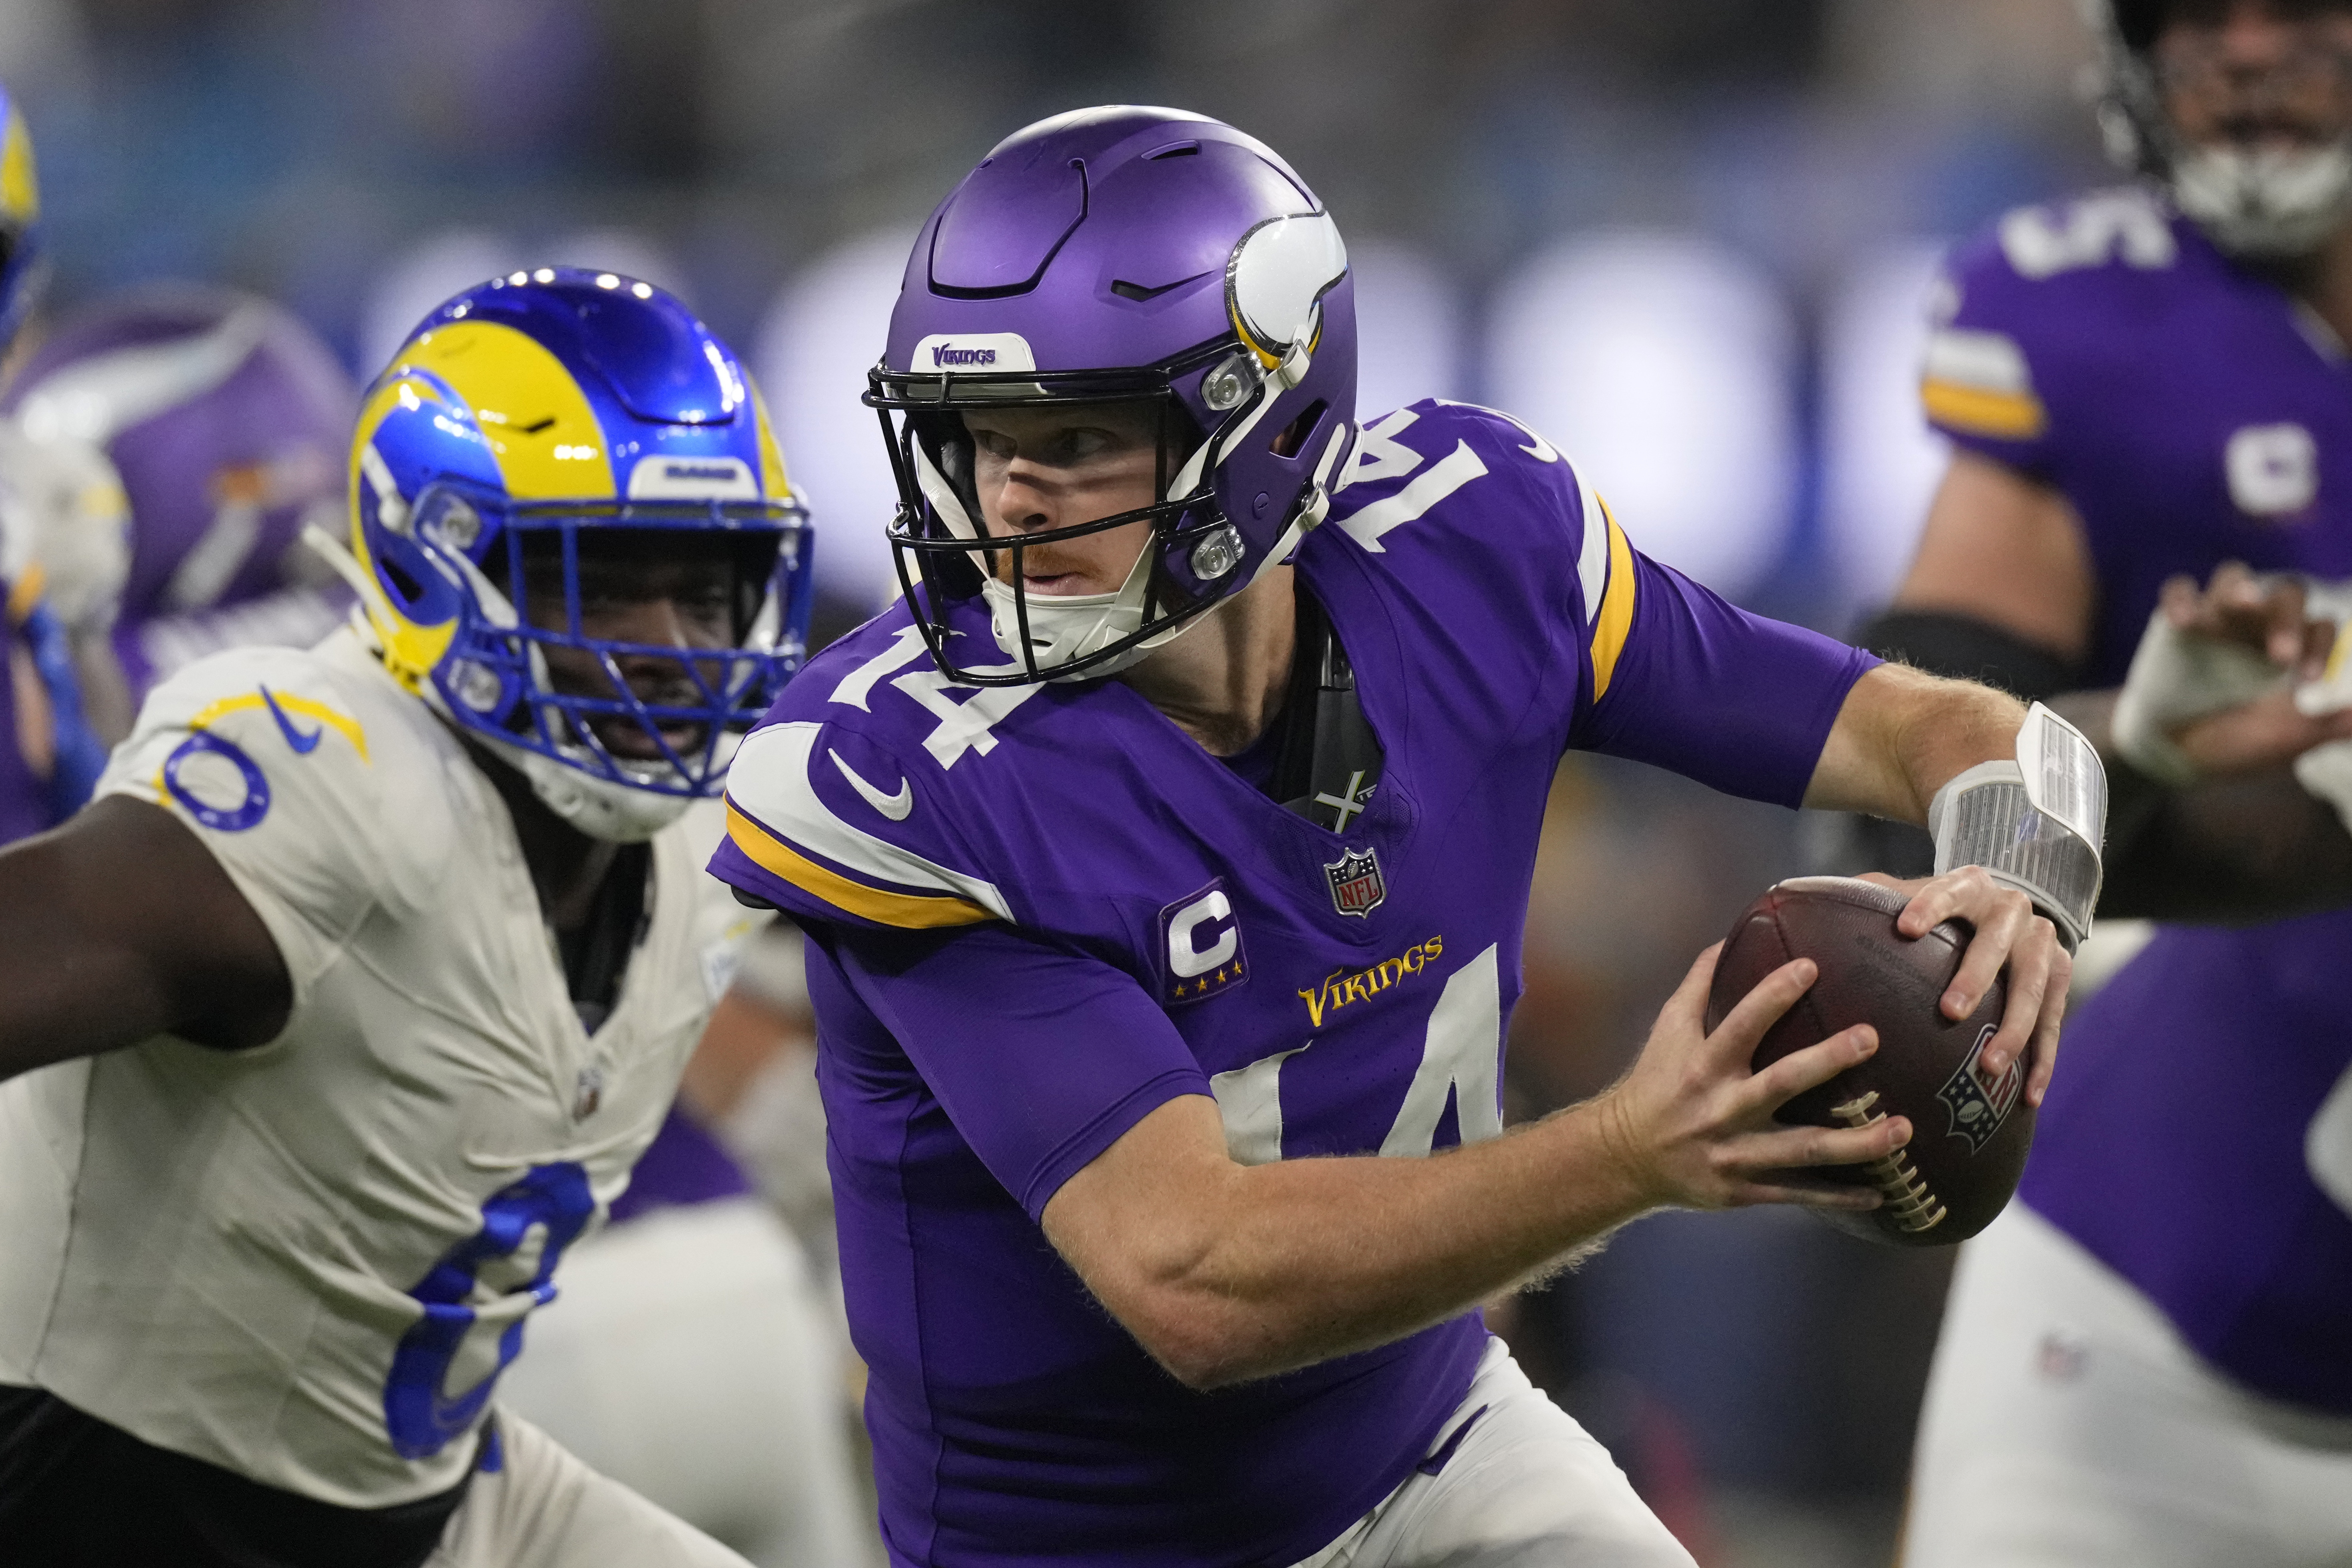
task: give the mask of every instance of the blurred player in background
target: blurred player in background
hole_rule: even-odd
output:
[[[309,651],[254,647],[201,658],[153,689],[89,809],[0,861],[0,1542],[45,1564],[740,1565],[738,1556],[590,1469],[491,1398],[566,1248],[604,1215],[654,1136],[751,919],[700,870],[719,827],[709,803],[734,740],[795,665],[808,593],[805,521],[741,367],[674,299],[618,276],[539,269],[468,290],[431,316],[366,395],[352,449],[348,577],[366,617]]]
[[[357,404],[356,389],[328,347],[287,310],[258,297],[217,288],[170,284],[82,309],[46,332],[1,404],[18,442],[49,449],[90,450],[129,508],[132,552],[112,630],[112,645],[133,705],[182,665],[228,646],[310,646],[344,617],[350,595],[299,539],[306,523],[331,527],[343,504],[343,452]],[[50,491],[51,505],[87,510],[88,501],[62,485]]]
[[[2343,905],[2351,851],[2327,789],[2303,789],[2284,763],[2345,731],[2344,718],[2305,715],[2292,699],[2327,641],[2304,636],[2304,588],[2221,563],[2340,579],[2352,563],[2352,6],[2340,0],[2117,0],[2099,12],[2108,50],[2105,129],[2146,182],[2019,213],[1954,255],[1939,289],[1923,381],[1928,419],[1957,446],[1911,573],[1868,645],[1934,669],[1990,678],[2030,698],[2132,680],[2113,723],[2122,757],[2105,911],[2233,919]],[[2262,926],[2167,927],[2075,1016],[2017,1205],[1962,1255],[1922,1423],[1906,1543],[1910,1568],[2053,1564],[2290,1564],[2352,1563],[2352,1036],[2344,1026],[2352,916],[2339,910]],[[2235,736],[2191,735],[2181,721],[2243,703]],[[2111,700],[2080,699],[2086,729],[2104,729]],[[2209,781],[2223,761],[2272,768]]]
[[[85,689],[114,689],[103,637],[125,569],[122,507],[86,453],[33,451],[0,425],[0,843],[21,837],[60,822],[88,798],[105,760],[105,741],[90,718]],[[0,386],[13,372],[47,275],[38,233],[39,195],[29,132],[14,100],[0,88]],[[58,489],[68,498],[66,510],[49,502]]]
[[[813,661],[735,761],[718,874],[793,915],[807,933],[850,1323],[871,1374],[866,1405],[887,1541],[897,1563],[1688,1563],[1595,1443],[1519,1373],[1475,1305],[1654,1205],[1852,1202],[1775,1173],[1895,1148],[1909,1129],[1775,1130],[1771,1106],[1872,1048],[1854,1030],[1750,1077],[1756,1035],[1808,982],[1792,964],[1702,1039],[1703,958],[1616,1091],[1502,1139],[1498,1078],[1538,826],[1564,747],[1635,755],[1752,796],[1920,816],[1947,781],[2012,754],[2025,711],[1985,688],[1933,680],[1739,611],[1637,552],[1559,451],[1502,414],[1428,400],[1357,428],[1353,280],[1337,226],[1278,155],[1225,124],[1171,110],[1114,107],[1064,114],[1009,137],[940,205],[916,244],[869,400],[886,412],[900,487],[902,602]],[[2005,958],[2016,985],[1987,1065],[2044,1076],[2067,968],[2052,925],[1977,865],[1929,881],[1905,919],[1967,913],[1978,931],[1948,1005],[1969,1005]]]

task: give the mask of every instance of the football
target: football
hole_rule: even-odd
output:
[[[1711,1032],[1752,987],[1788,961],[1809,956],[1819,965],[1816,982],[1763,1037],[1751,1060],[1757,1069],[1860,1022],[1875,1026],[1880,1047],[1870,1058],[1788,1101],[1776,1114],[1783,1123],[1858,1127],[1895,1113],[1912,1121],[1913,1140],[1892,1155],[1865,1164],[1819,1168],[1811,1177],[1877,1188],[1885,1201],[1869,1213],[1811,1210],[1841,1230],[1906,1247],[1947,1246],[1976,1235],[2000,1213],[2014,1192],[2031,1146],[2035,1114],[2023,1100],[2024,1061],[1994,1077],[1983,1071],[1978,1058],[1995,1034],[2007,997],[2004,973],[1966,1020],[1948,1019],[1937,1004],[1958,967],[1969,927],[1948,921],[1916,941],[1899,935],[1895,923],[1907,897],[1862,880],[1834,876],[1788,879],[1769,889],[1740,915],[1727,938],[1713,977],[1706,1023]]]

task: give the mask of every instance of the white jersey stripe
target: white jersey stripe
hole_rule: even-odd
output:
[[[1002,891],[992,882],[940,865],[899,846],[860,830],[835,816],[818,795],[809,769],[824,725],[810,721],[774,724],[749,735],[730,769],[728,792],[742,811],[792,842],[863,877],[895,886],[949,893],[972,902],[1008,922],[1013,918]]]

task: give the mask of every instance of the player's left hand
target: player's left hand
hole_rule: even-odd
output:
[[[1968,1016],[2005,966],[2008,971],[2008,997],[2000,1026],[1980,1058],[1984,1070],[1996,1075],[2030,1050],[2027,1103],[2039,1107],[2053,1073],[2073,961],[2059,940],[2053,922],[2038,913],[2025,895],[1995,881],[1981,867],[1963,866],[1933,879],[1901,880],[1873,872],[1862,879],[1912,896],[1896,921],[1899,933],[1916,940],[1948,918],[1969,921],[1974,931],[1952,982],[1940,1001],[1942,1013],[1956,1020]]]
[[[2288,763],[2316,745],[2352,737],[2352,710],[2307,698],[2328,669],[2337,634],[2336,594],[2290,574],[2256,574],[2239,562],[2223,563],[2202,588],[2186,574],[2168,579],[2118,699],[2113,731],[2121,756],[2151,775],[2178,786],[2200,778],[2262,772]]]

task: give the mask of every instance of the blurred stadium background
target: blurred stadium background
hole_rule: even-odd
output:
[[[837,626],[881,605],[889,483],[863,390],[910,237],[932,203],[1000,136],[1042,115],[1097,100],[1171,103],[1223,117],[1281,149],[1331,205],[1359,267],[1368,415],[1432,393],[1510,408],[1591,468],[1643,547],[1753,607],[1840,632],[1893,585],[1941,464],[1912,400],[1921,300],[1939,247],[2011,206],[2105,176],[2078,88],[2090,47],[2068,0],[0,0],[0,74],[23,99],[40,158],[57,308],[166,278],[236,283],[288,302],[364,377],[442,296],[513,267],[571,262],[635,274],[676,289],[752,360],[820,521],[819,574]],[[1946,1260],[1876,1251],[1790,1214],[1654,1217],[1548,1290],[1498,1309],[1528,1369],[1604,1440],[1708,1567],[1886,1563]],[[1571,758],[1559,783],[1540,868],[1508,1091],[1516,1115],[1538,1114],[1613,1078],[1680,971],[1759,888],[1805,862],[1794,815],[1723,802],[1664,776]]]

